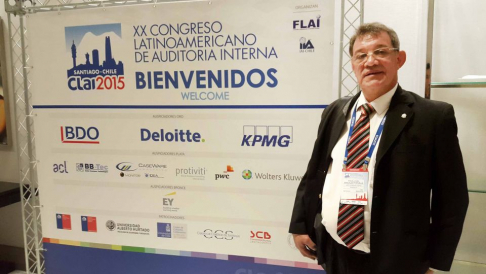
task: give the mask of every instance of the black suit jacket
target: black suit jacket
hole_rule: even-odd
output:
[[[457,127],[453,109],[450,104],[425,99],[398,86],[391,101],[376,157],[370,235],[372,270],[374,274],[389,273],[422,274],[430,267],[446,271],[450,269],[458,242],[460,238],[468,204],[468,195],[464,165],[457,137]],[[360,94],[353,97],[342,98],[334,102],[324,110],[313,152],[306,173],[298,187],[289,232],[296,234],[308,234],[318,245],[318,263],[322,264],[327,254],[323,250],[322,243],[332,239],[325,230],[316,232],[314,225],[316,215],[321,212],[321,195],[327,170],[332,161],[331,152],[338,140],[346,122],[346,118]]]

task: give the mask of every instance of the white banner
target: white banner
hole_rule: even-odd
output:
[[[238,0],[130,6],[57,13],[30,14],[28,21],[31,57],[34,68],[32,76],[35,111],[36,147],[44,237],[82,242],[234,255],[308,263],[294,247],[287,232],[296,188],[305,170],[315,138],[322,108],[337,97],[332,89],[334,6],[332,1],[316,0],[303,5],[297,0],[242,1]]]

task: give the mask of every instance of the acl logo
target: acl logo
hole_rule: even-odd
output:
[[[271,235],[268,232],[258,231],[257,232],[251,231],[251,239],[263,239],[267,240],[271,239]]]
[[[252,146],[259,145],[263,147],[267,147],[271,146],[274,147],[277,145],[280,147],[288,147],[293,141],[293,126],[259,126],[245,125],[243,128],[243,137],[242,141],[241,146]]]
[[[87,144],[99,144],[98,137],[99,139],[99,130],[95,127],[91,127],[87,128],[78,126],[74,127],[70,126],[61,126],[61,139],[62,143],[66,143]]]

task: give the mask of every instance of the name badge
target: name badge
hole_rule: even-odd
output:
[[[341,204],[363,205],[367,205],[368,199],[368,172],[361,169],[349,169],[343,171],[343,187],[341,193],[340,200]]]

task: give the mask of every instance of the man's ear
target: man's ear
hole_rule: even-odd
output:
[[[404,51],[399,51],[398,54],[398,63],[400,69],[404,64],[406,61],[406,52]]]

